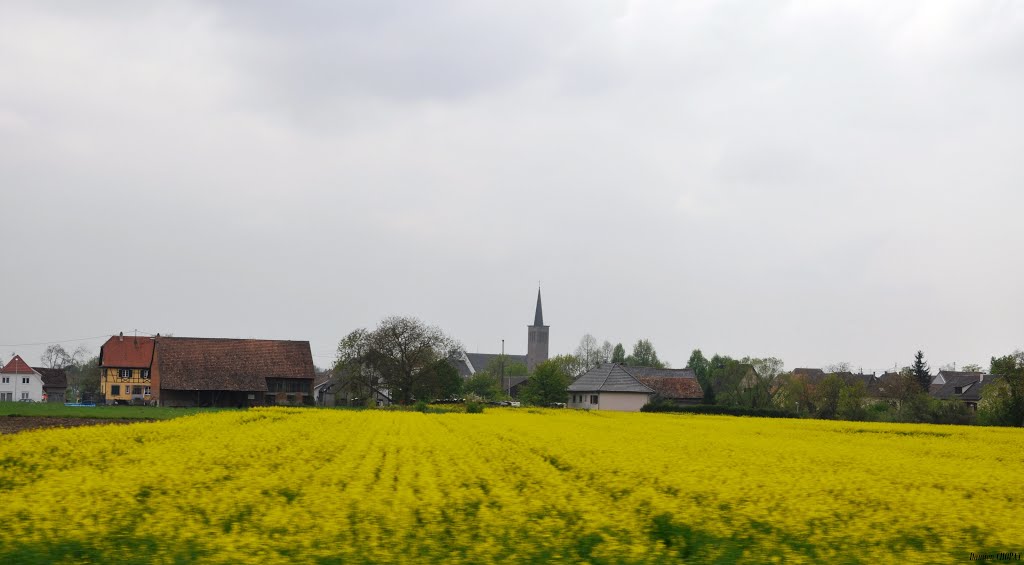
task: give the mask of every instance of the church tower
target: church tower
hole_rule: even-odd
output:
[[[538,286],[538,292],[534,324],[528,327],[528,338],[527,367],[531,373],[538,364],[548,359],[549,343],[549,326],[544,325],[543,319],[540,288]]]

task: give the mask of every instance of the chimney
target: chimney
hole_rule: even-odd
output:
[[[123,342],[123,332],[120,332],[119,335],[119,341]]]

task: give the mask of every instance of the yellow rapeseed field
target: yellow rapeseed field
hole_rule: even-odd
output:
[[[476,414],[269,408],[206,414],[162,422],[30,432],[0,438],[0,563],[394,563],[591,562],[595,563],[748,562],[934,563],[968,561],[971,552],[1024,551],[1024,434],[1023,430],[919,425],[895,425],[681,415],[503,409]]]

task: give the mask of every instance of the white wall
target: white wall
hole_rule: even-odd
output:
[[[28,393],[28,399],[37,402],[42,402],[43,398],[43,385],[41,376],[37,373],[27,374],[5,374],[0,375],[0,393],[11,393],[11,401],[18,401],[22,399],[24,393]],[[29,380],[28,384],[22,383],[25,378]],[[10,381],[6,383],[2,382],[6,379]]]
[[[623,411],[638,412],[643,406],[649,402],[650,395],[647,393],[613,392],[603,392],[599,394],[599,404],[597,408],[603,410]]]
[[[568,407],[578,409],[603,410],[626,411],[639,411],[641,407],[648,403],[651,396],[647,393],[613,392],[598,392],[574,393],[570,392]],[[595,395],[599,398],[597,403],[592,403],[590,398]],[[573,401],[574,396],[582,395],[582,401]]]

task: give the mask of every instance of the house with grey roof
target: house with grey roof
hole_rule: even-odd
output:
[[[570,408],[624,411],[637,411],[655,398],[682,404],[698,404],[703,398],[703,391],[693,371],[688,369],[669,369],[649,367],[628,366],[616,363],[604,363],[593,367],[574,381],[568,388]]]
[[[573,408],[623,411],[638,411],[649,402],[656,392],[653,388],[644,384],[626,370],[625,366],[615,363],[608,363],[595,366],[579,377],[568,387],[569,399],[568,407]]]
[[[952,401],[957,400],[961,401],[969,407],[976,410],[981,399],[984,388],[991,384],[998,376],[975,372],[955,372],[947,371],[943,376],[943,381],[940,385],[933,381],[930,392],[932,396],[941,400]]]

